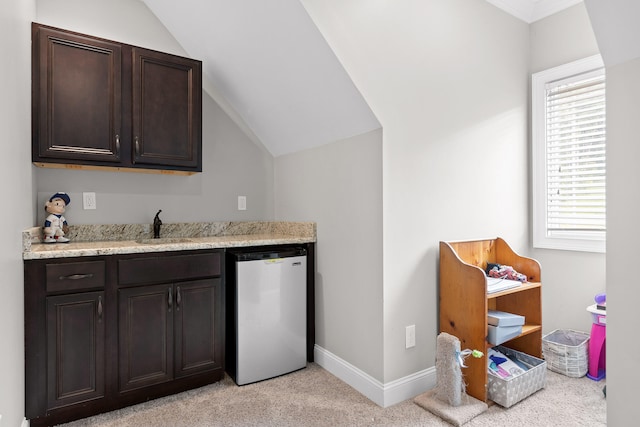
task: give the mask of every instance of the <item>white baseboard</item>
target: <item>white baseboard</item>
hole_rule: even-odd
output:
[[[349,385],[381,407],[388,407],[414,397],[436,386],[436,375],[435,366],[388,383],[384,384],[352,365],[319,346],[315,344],[314,351],[314,359],[316,363]]]

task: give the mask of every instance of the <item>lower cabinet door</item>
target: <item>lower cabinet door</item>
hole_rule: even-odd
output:
[[[175,304],[172,285],[168,284],[118,289],[119,331],[119,391],[125,391],[132,390],[173,380],[173,312],[175,308]]]
[[[46,297],[48,330],[47,335],[47,408],[52,409],[105,397],[105,322],[103,318],[104,308],[104,291]]]
[[[175,298],[176,302],[174,311],[175,327],[175,377],[181,377],[223,367],[223,361],[222,351],[223,331],[222,315],[223,309],[221,279],[217,278],[175,284]]]

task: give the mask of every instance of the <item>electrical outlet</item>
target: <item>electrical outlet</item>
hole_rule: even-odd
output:
[[[246,200],[246,196],[238,196],[238,210],[245,210],[247,209]]]
[[[416,343],[415,326],[416,325],[411,325],[406,327],[406,349],[410,348],[415,347]]]
[[[83,192],[83,209],[88,210],[93,210],[97,209],[96,194],[95,192]]]

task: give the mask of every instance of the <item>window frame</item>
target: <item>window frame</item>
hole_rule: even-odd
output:
[[[533,248],[538,248],[605,253],[606,249],[606,232],[571,231],[561,232],[556,231],[552,237],[547,232],[547,215],[546,130],[546,84],[574,76],[591,72],[601,69],[605,73],[604,64],[600,55],[594,55],[589,57],[532,74],[531,86],[532,94],[532,196],[533,208],[532,219]]]

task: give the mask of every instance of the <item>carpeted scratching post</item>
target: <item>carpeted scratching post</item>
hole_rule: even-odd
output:
[[[446,402],[450,405],[456,407],[460,405],[464,386],[462,379],[461,367],[458,358],[460,351],[460,341],[455,337],[446,333],[441,333],[437,338],[436,369],[437,376],[436,391],[436,397]]]
[[[465,388],[461,369],[464,365],[464,357],[473,353],[475,357],[480,357],[482,353],[469,350],[461,351],[459,338],[443,332],[437,336],[436,367],[436,388],[416,397],[414,402],[455,426],[460,426],[467,422],[487,409],[487,404],[468,395],[464,392]]]

